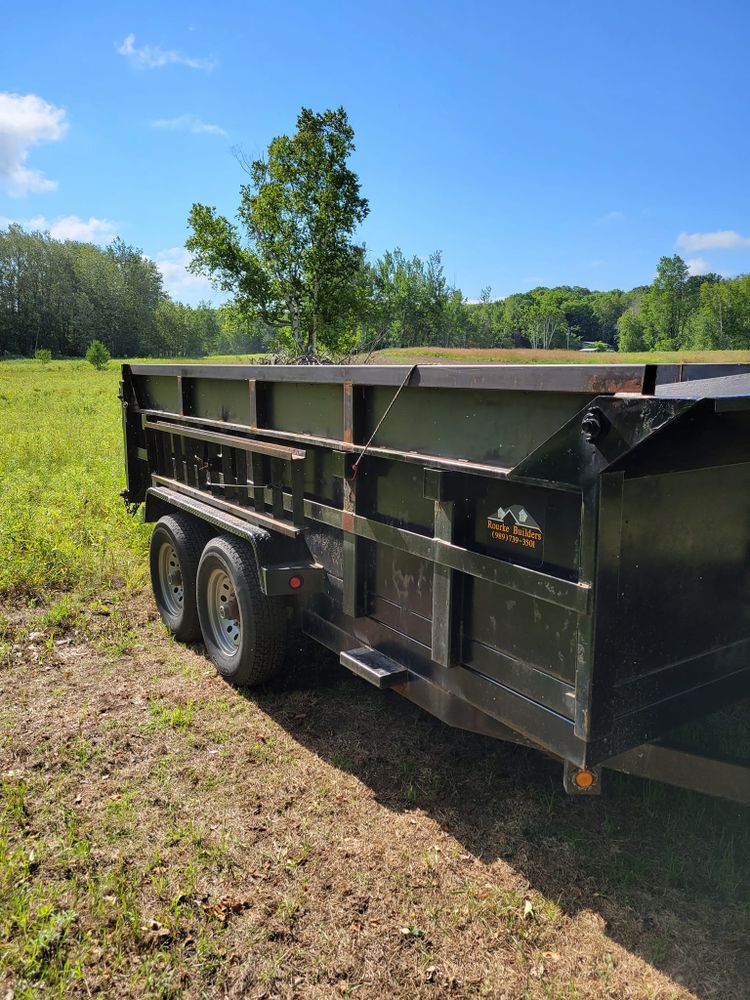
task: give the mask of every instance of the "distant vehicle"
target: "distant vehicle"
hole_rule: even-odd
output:
[[[750,695],[750,366],[692,365],[225,366],[124,364],[121,383],[129,503],[145,503],[145,520],[155,522],[151,545],[151,575],[156,603],[167,626],[183,642],[201,639],[221,676],[238,685],[260,684],[282,668],[289,621],[338,654],[343,665],[378,688],[391,688],[451,725],[541,749],[563,762],[565,789],[585,795],[599,791],[605,766],[750,803],[750,766],[677,751],[660,741],[673,728]]]

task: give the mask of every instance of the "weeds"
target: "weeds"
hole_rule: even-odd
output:
[[[149,711],[154,724],[158,727],[167,727],[179,730],[186,730],[190,727],[193,717],[193,703],[169,705],[152,702],[149,705]]]
[[[0,450],[0,537],[4,557],[0,561],[0,595],[44,594],[48,591],[140,586],[144,578],[144,553],[149,529],[128,514],[118,494],[124,485],[117,366],[104,373],[62,362],[52,365],[11,361],[0,366],[0,393],[9,397],[2,410],[2,446]],[[49,626],[60,627],[75,612],[72,605],[50,610]]]

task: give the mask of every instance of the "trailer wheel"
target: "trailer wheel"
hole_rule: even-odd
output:
[[[207,651],[217,670],[225,679],[237,685],[252,686],[262,683],[277,673],[283,662],[286,643],[286,615],[280,602],[266,596],[261,589],[255,555],[246,544],[232,536],[224,535],[212,539],[204,549],[197,573],[197,601],[199,618]]]
[[[180,511],[160,518],[155,526],[150,541],[150,572],[153,592],[157,607],[164,622],[178,641],[189,642],[200,639],[201,632],[196,603],[196,576],[201,553],[210,536],[210,530],[201,522]]]

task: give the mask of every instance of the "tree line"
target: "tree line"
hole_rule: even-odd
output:
[[[155,263],[117,238],[106,250],[86,242],[54,240],[47,232],[25,232],[19,225],[0,230],[0,356],[32,356],[38,351],[50,351],[53,357],[83,357],[92,341],[101,341],[114,357],[195,356],[211,353],[235,354],[263,349],[265,343],[256,324],[240,317],[230,305],[218,310],[204,304],[192,307],[171,300],[162,287],[162,277]]]
[[[371,262],[354,233],[370,211],[348,159],[354,150],[354,134],[343,107],[318,114],[302,108],[294,135],[273,138],[264,157],[250,162],[240,159],[249,181],[241,186],[236,223],[204,205],[194,204],[189,215],[191,270],[207,277],[232,300],[215,310],[205,303],[194,308],[169,299],[156,264],[119,239],[104,249],[82,242],[53,240],[48,233],[26,232],[15,224],[0,232],[0,356],[29,356],[46,349],[56,356],[82,356],[97,339],[116,357],[230,354],[276,350],[305,355],[324,353],[334,357],[386,347],[575,348],[588,344],[627,351],[685,349],[750,349],[750,276],[728,279],[716,274],[693,276],[679,255],[661,257],[653,283],[628,290],[593,291],[580,286],[541,287],[493,300],[491,288],[483,288],[479,301],[470,302],[446,278],[440,252],[421,259],[396,249]]]

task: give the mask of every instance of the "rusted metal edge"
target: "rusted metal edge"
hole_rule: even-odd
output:
[[[257,435],[251,441],[261,443],[263,438],[291,440],[308,447],[322,447],[356,454],[358,447],[338,438],[330,438],[298,432],[265,428],[254,429],[247,425],[215,420],[211,418],[180,416],[170,412],[151,409],[141,409],[137,411],[143,416],[160,418],[169,418],[172,423],[176,418],[181,422],[175,426],[184,427],[187,437],[194,436],[191,432],[192,427],[208,426]],[[417,452],[407,452],[387,447],[371,446],[368,452],[370,456],[401,461],[408,463],[433,467],[442,471],[478,475],[488,478],[507,479],[514,469],[508,466],[498,466]],[[566,492],[578,492],[578,488],[564,483],[554,486]],[[525,482],[524,476],[513,476],[515,482]],[[528,480],[534,484],[538,480]]]
[[[512,365],[487,363],[483,364],[354,365],[204,365],[135,364],[126,366],[134,376],[165,376],[222,380],[256,380],[260,382],[288,382],[334,384],[350,382],[354,385],[399,386],[411,368],[415,368],[411,386],[425,388],[480,389],[603,394],[621,391],[641,391],[644,385],[646,366],[642,364],[608,365],[589,364],[571,365]]]
[[[207,507],[217,509],[230,514],[235,517],[294,538],[300,535],[302,529],[289,523],[221,499],[180,482],[161,475],[152,474],[151,479],[153,483],[163,486],[176,493],[186,496],[203,504]]]
[[[145,430],[158,431],[229,447],[236,447],[246,451],[291,461],[305,460],[306,454],[304,450],[272,444],[254,439],[242,438],[231,435],[208,431],[169,422],[147,420],[144,425]]]

